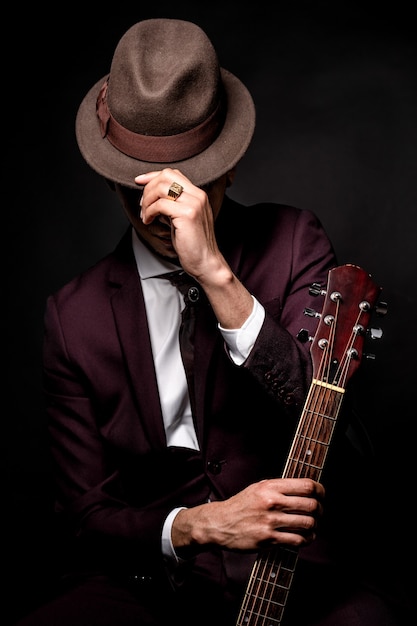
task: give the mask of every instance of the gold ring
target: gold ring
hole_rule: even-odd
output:
[[[183,187],[179,184],[175,182],[173,182],[169,188],[168,193],[168,198],[171,200],[176,201],[183,191]]]

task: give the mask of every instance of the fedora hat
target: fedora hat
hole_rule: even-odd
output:
[[[101,78],[88,92],[82,101],[76,116],[76,136],[79,148],[84,158],[93,169],[105,178],[131,188],[138,188],[133,179],[139,174],[168,167],[178,168],[195,184],[199,186],[212,182],[234,167],[246,152],[253,135],[255,124],[255,107],[249,91],[237,77],[221,67],[212,43],[202,29],[192,22],[175,19],[155,18],[138,22],[128,29],[117,44],[112,60],[109,74]]]

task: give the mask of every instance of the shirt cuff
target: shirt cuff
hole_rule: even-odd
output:
[[[249,355],[257,338],[265,318],[265,309],[257,300],[253,295],[252,297],[254,304],[251,313],[240,329],[225,329],[218,323],[218,327],[226,343],[230,355],[232,359],[237,365],[241,365]]]
[[[162,552],[164,557],[173,565],[178,565],[184,561],[177,556],[172,543],[171,536],[171,530],[173,521],[176,516],[178,512],[187,507],[179,507],[172,510],[167,517],[164,523],[162,531],[161,544]]]

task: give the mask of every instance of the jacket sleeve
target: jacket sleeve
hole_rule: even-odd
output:
[[[304,402],[312,376],[312,369],[309,349],[311,341],[303,341],[298,338],[299,331],[303,329],[307,337],[313,337],[318,324],[318,317],[305,315],[306,308],[314,310],[319,314],[322,305],[321,298],[310,294],[309,288],[314,282],[326,287],[328,271],[337,264],[332,245],[319,219],[310,211],[283,209],[282,219],[271,221],[271,229],[277,229],[271,238],[272,245],[263,249],[262,257],[253,267],[246,281],[248,287],[265,307],[266,317],[250,355],[243,365],[276,401],[292,416],[298,415]],[[255,281],[252,275],[260,272],[259,267],[264,267],[264,274]]]

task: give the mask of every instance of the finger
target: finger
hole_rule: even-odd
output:
[[[320,483],[308,478],[282,478],[280,479],[272,479],[278,489],[283,493],[287,495],[295,495],[315,497],[319,499],[323,499],[325,492],[323,485]]]
[[[280,516],[279,521],[276,521],[274,527],[274,531],[308,534],[314,531],[317,526],[317,520],[312,516],[301,514],[285,514],[285,516]]]
[[[184,210],[188,208],[188,204],[183,202],[177,205],[177,201],[173,202],[172,199],[161,197],[157,191],[153,190],[149,190],[147,194],[144,193],[141,208],[140,216],[144,224],[147,224],[151,222],[157,217],[168,222],[172,222],[176,218],[180,217],[184,214]]]
[[[156,171],[152,171],[136,176],[134,180],[136,184],[141,185],[146,185],[153,179],[159,175],[160,175],[161,171],[162,170],[158,170]]]
[[[179,182],[182,186],[185,182],[191,184],[191,183],[178,169],[166,168],[161,170],[151,171],[145,174],[142,174],[135,177],[135,183],[139,185],[149,185],[149,183],[157,179],[166,186],[165,192],[167,193],[161,194],[161,198],[163,195],[168,196],[168,190],[172,182]]]
[[[293,496],[284,496],[279,502],[276,507],[276,509],[289,514],[293,513],[296,514],[307,514],[316,517],[321,516],[323,508],[321,502],[316,498]]]
[[[164,215],[170,218],[174,218],[180,216],[185,205],[184,200],[188,194],[186,191],[187,187],[192,191],[193,185],[184,177],[178,171],[165,169],[155,175],[151,174],[144,188],[141,207],[142,211],[141,217],[144,223],[150,223],[157,215]],[[177,195],[172,195],[171,188],[173,185],[177,190]],[[181,198],[181,207],[178,202]],[[189,203],[192,197],[188,197]]]
[[[294,531],[279,530],[275,532],[275,533],[270,543],[274,544],[283,545],[290,545],[298,547],[309,544],[316,538],[316,534],[314,531],[301,533],[294,532]]]

